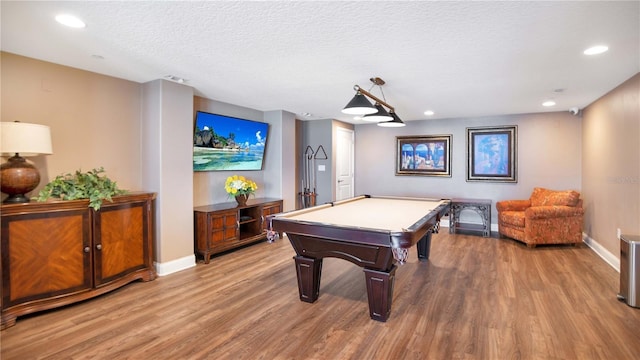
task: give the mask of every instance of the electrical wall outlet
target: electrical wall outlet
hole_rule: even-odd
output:
[[[619,228],[617,228],[617,239],[619,240],[621,237],[621,229]]]

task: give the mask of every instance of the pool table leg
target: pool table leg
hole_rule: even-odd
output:
[[[384,322],[389,318],[391,308],[396,267],[394,264],[390,271],[386,271],[374,270],[365,268],[364,270],[366,281],[369,309],[371,319]]]
[[[318,259],[309,258],[301,256],[294,256],[295,263],[298,282],[299,294],[300,300],[302,301],[311,303],[316,301],[319,295],[322,264],[323,260],[322,258]]]
[[[429,259],[430,253],[431,242],[432,232],[433,231],[429,230],[422,239],[418,241],[417,245],[418,255],[418,259],[421,261],[426,261]]]

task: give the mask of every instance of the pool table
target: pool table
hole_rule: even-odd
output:
[[[409,248],[417,244],[418,259],[426,261],[429,256],[431,234],[438,231],[440,219],[449,211],[450,200],[365,195],[349,199],[269,216],[268,220],[272,232],[286,233],[296,253],[295,262],[300,300],[306,302],[315,302],[319,295],[322,262],[324,257],[333,257],[346,260],[364,268],[370,315],[372,319],[383,322],[388,319],[391,307],[395,272],[398,264],[403,264],[407,260]]]

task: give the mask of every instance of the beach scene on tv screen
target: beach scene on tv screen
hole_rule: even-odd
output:
[[[193,171],[240,170],[262,170],[268,129],[268,124],[260,122],[234,118],[213,114],[198,112],[196,116],[196,123],[194,137]]]

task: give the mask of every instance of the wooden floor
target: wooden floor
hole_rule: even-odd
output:
[[[19,318],[16,325],[0,333],[1,359],[398,359],[638,359],[640,355],[640,311],[616,300],[620,275],[585,246],[577,248],[570,246],[529,248],[512,240],[448,234],[445,230],[433,237],[430,262],[418,262],[415,250],[411,252],[409,262],[397,270],[391,317],[385,324],[369,319],[363,270],[350,263],[336,259],[325,259],[319,299],[313,304],[299,302],[292,249],[286,238],[271,244],[264,242],[213,259],[210,265],[199,263],[196,267],[146,283],[136,282],[107,295],[60,309]]]

